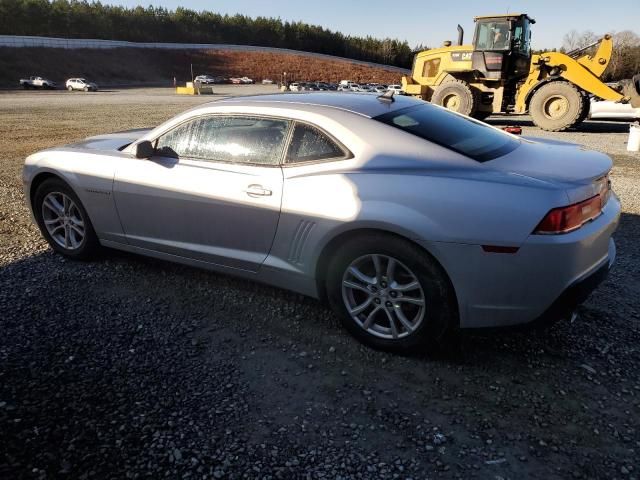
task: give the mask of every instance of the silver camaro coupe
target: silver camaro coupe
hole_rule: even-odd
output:
[[[480,122],[415,99],[364,94],[307,93],[232,98],[197,106],[154,128],[92,137],[78,143],[35,153],[26,159],[23,176],[26,197],[40,230],[54,250],[71,258],[88,259],[102,246],[238,275],[328,301],[351,333],[371,347],[404,351],[441,338],[450,329],[513,326],[567,318],[606,275],[615,258],[614,234],[621,208],[607,178],[613,162],[606,155],[566,143],[516,137]]]

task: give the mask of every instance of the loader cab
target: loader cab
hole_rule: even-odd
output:
[[[525,14],[511,14],[505,15],[475,17],[475,31],[473,43],[472,66],[478,76],[491,80],[511,80],[520,78],[528,74],[531,57],[531,33],[530,26],[536,22]]]

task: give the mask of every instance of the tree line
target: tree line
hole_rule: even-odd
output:
[[[319,26],[298,22],[283,21],[278,18],[257,17],[253,18],[243,15],[227,15],[206,11],[196,11],[180,7],[173,10],[153,6],[129,8],[93,2],[73,0],[0,0],[0,34],[11,35],[29,35],[74,38],[89,38],[146,42],[208,43],[239,44],[283,48],[326,54],[408,68],[412,65],[413,53],[407,42],[389,38],[383,39],[345,35]]]

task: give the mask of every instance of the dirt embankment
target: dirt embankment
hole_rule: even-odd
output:
[[[258,81],[267,78],[279,82],[286,71],[288,81],[309,81],[314,80],[338,82],[344,78],[359,82],[399,83],[401,75],[396,71],[362,65],[345,60],[330,60],[309,56],[284,53],[206,50],[179,51],[126,48],[110,49],[82,49],[72,50],[48,48],[0,48],[0,87],[15,87],[19,79],[33,75],[40,75],[61,83],[71,77],[85,77],[104,85],[127,84],[172,84],[174,76],[181,83],[191,78],[190,68],[192,63],[195,75],[206,73],[228,77],[245,75]]]

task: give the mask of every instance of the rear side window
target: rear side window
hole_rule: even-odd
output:
[[[220,162],[263,164],[275,165],[280,163],[289,126],[289,122],[285,120],[254,117],[231,116],[227,117],[216,116],[198,118],[180,125],[159,138],[156,147],[158,154],[163,156],[184,157]]]
[[[487,125],[453,113],[439,107],[427,103],[398,110],[384,114],[374,118],[377,120],[467,156],[480,162],[488,161],[509,153],[520,145],[520,141],[507,134],[497,130]]]
[[[338,159],[347,157],[346,152],[324,133],[317,128],[307,124],[299,123],[295,123],[294,130],[287,154],[287,163],[294,163],[323,160],[328,159]]]

